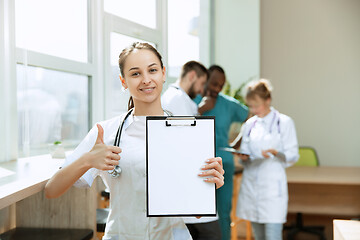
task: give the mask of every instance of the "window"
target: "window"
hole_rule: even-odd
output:
[[[88,121],[89,106],[88,105],[88,77],[86,76],[50,70],[38,67],[25,66],[18,64],[17,69],[18,95],[17,93],[18,113],[18,144],[20,157],[40,154],[49,153],[48,145],[56,141],[62,141],[63,145],[71,148],[77,145],[86,134],[89,128]]]
[[[199,30],[200,6],[200,0],[172,0],[168,2],[168,75],[172,77],[179,77],[182,65],[191,60],[200,61]]]
[[[153,0],[119,1],[104,0],[104,10],[106,11],[104,19],[104,32],[105,72],[104,76],[105,82],[105,118],[110,118],[126,112],[129,98],[128,91],[123,92],[121,82],[119,78],[120,72],[118,62],[119,56],[122,50],[134,42],[146,42],[154,46],[162,53],[163,30],[162,26],[164,21],[161,8],[165,1],[161,0]],[[163,4],[158,5],[159,2]]]
[[[151,28],[156,28],[156,0],[130,0],[132,1],[126,0],[104,0],[104,10],[107,12],[117,16],[137,23]]]
[[[74,0],[17,0],[0,2],[0,111],[0,129],[4,136],[0,141],[0,161],[6,161],[22,156],[28,156],[47,152],[47,144],[60,139],[66,147],[72,148],[77,145],[94,123],[122,113],[127,110],[129,94],[122,92],[119,77],[118,57],[122,49],[135,41],[149,42],[157,48],[163,57],[163,62],[167,70],[167,79],[164,89],[177,78],[181,67],[187,60],[198,60],[208,64],[207,54],[209,47],[207,35],[204,39],[202,32],[209,29],[209,0],[135,0],[131,1],[121,0]]]
[[[88,36],[87,25],[88,20],[87,15],[87,0],[78,0],[74,1],[70,0],[55,1],[41,0],[15,0],[16,47],[27,49],[33,51],[64,58],[84,62],[88,62],[88,51],[87,40]]]
[[[93,59],[88,58],[92,56],[88,41],[91,36],[88,27],[88,11],[91,1],[83,0],[74,1],[68,0],[59,1],[35,0],[16,0],[14,5],[15,21],[16,72],[17,88],[17,110],[18,136],[17,140],[18,152],[18,157],[24,157],[50,153],[49,145],[60,140],[66,149],[72,149],[79,144],[89,130],[91,116],[90,101],[90,91],[91,81],[96,72],[92,67]]]

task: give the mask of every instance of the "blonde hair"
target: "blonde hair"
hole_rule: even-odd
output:
[[[246,99],[252,99],[256,97],[254,96],[259,96],[261,99],[266,100],[270,98],[271,98],[271,93],[273,89],[271,84],[269,80],[265,79],[261,79],[259,80],[253,81],[248,84],[247,88]]]

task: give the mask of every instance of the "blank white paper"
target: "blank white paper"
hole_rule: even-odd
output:
[[[214,119],[196,119],[196,126],[173,126],[167,127],[164,120],[151,120],[147,119],[147,190],[148,216],[166,216],[170,215],[185,216],[215,216],[216,212],[215,183],[204,183],[204,177],[198,176],[202,167],[207,159],[214,157],[215,150],[214,125]],[[186,124],[194,121],[185,120],[177,121],[173,120],[168,123],[182,123]]]

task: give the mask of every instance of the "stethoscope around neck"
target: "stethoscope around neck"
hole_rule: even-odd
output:
[[[272,131],[272,127],[274,123],[277,116],[278,115],[279,115],[278,111],[274,111],[274,113],[270,126],[269,132],[271,135]],[[250,135],[257,122],[257,120],[255,120],[251,126],[247,135],[249,138],[250,136]],[[280,117],[278,117],[277,122],[278,133],[280,134]]]
[[[119,125],[117,133],[115,138],[114,145],[115,146],[119,147],[120,143],[121,135],[124,124],[126,120],[131,114],[133,112],[133,108],[128,111],[120,125]],[[122,170],[121,169],[119,165],[116,165],[114,169],[113,170],[109,170],[108,172],[111,176],[111,177],[115,178],[119,177]],[[173,115],[172,114],[166,110],[162,110],[169,116]]]

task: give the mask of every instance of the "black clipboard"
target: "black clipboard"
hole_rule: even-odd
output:
[[[158,116],[151,116],[146,118],[146,191],[147,217],[196,216],[216,216],[216,187],[214,183],[203,182],[204,178],[197,175],[202,171],[201,167],[206,164],[206,160],[215,156],[215,117],[209,116],[178,116],[174,117]]]

